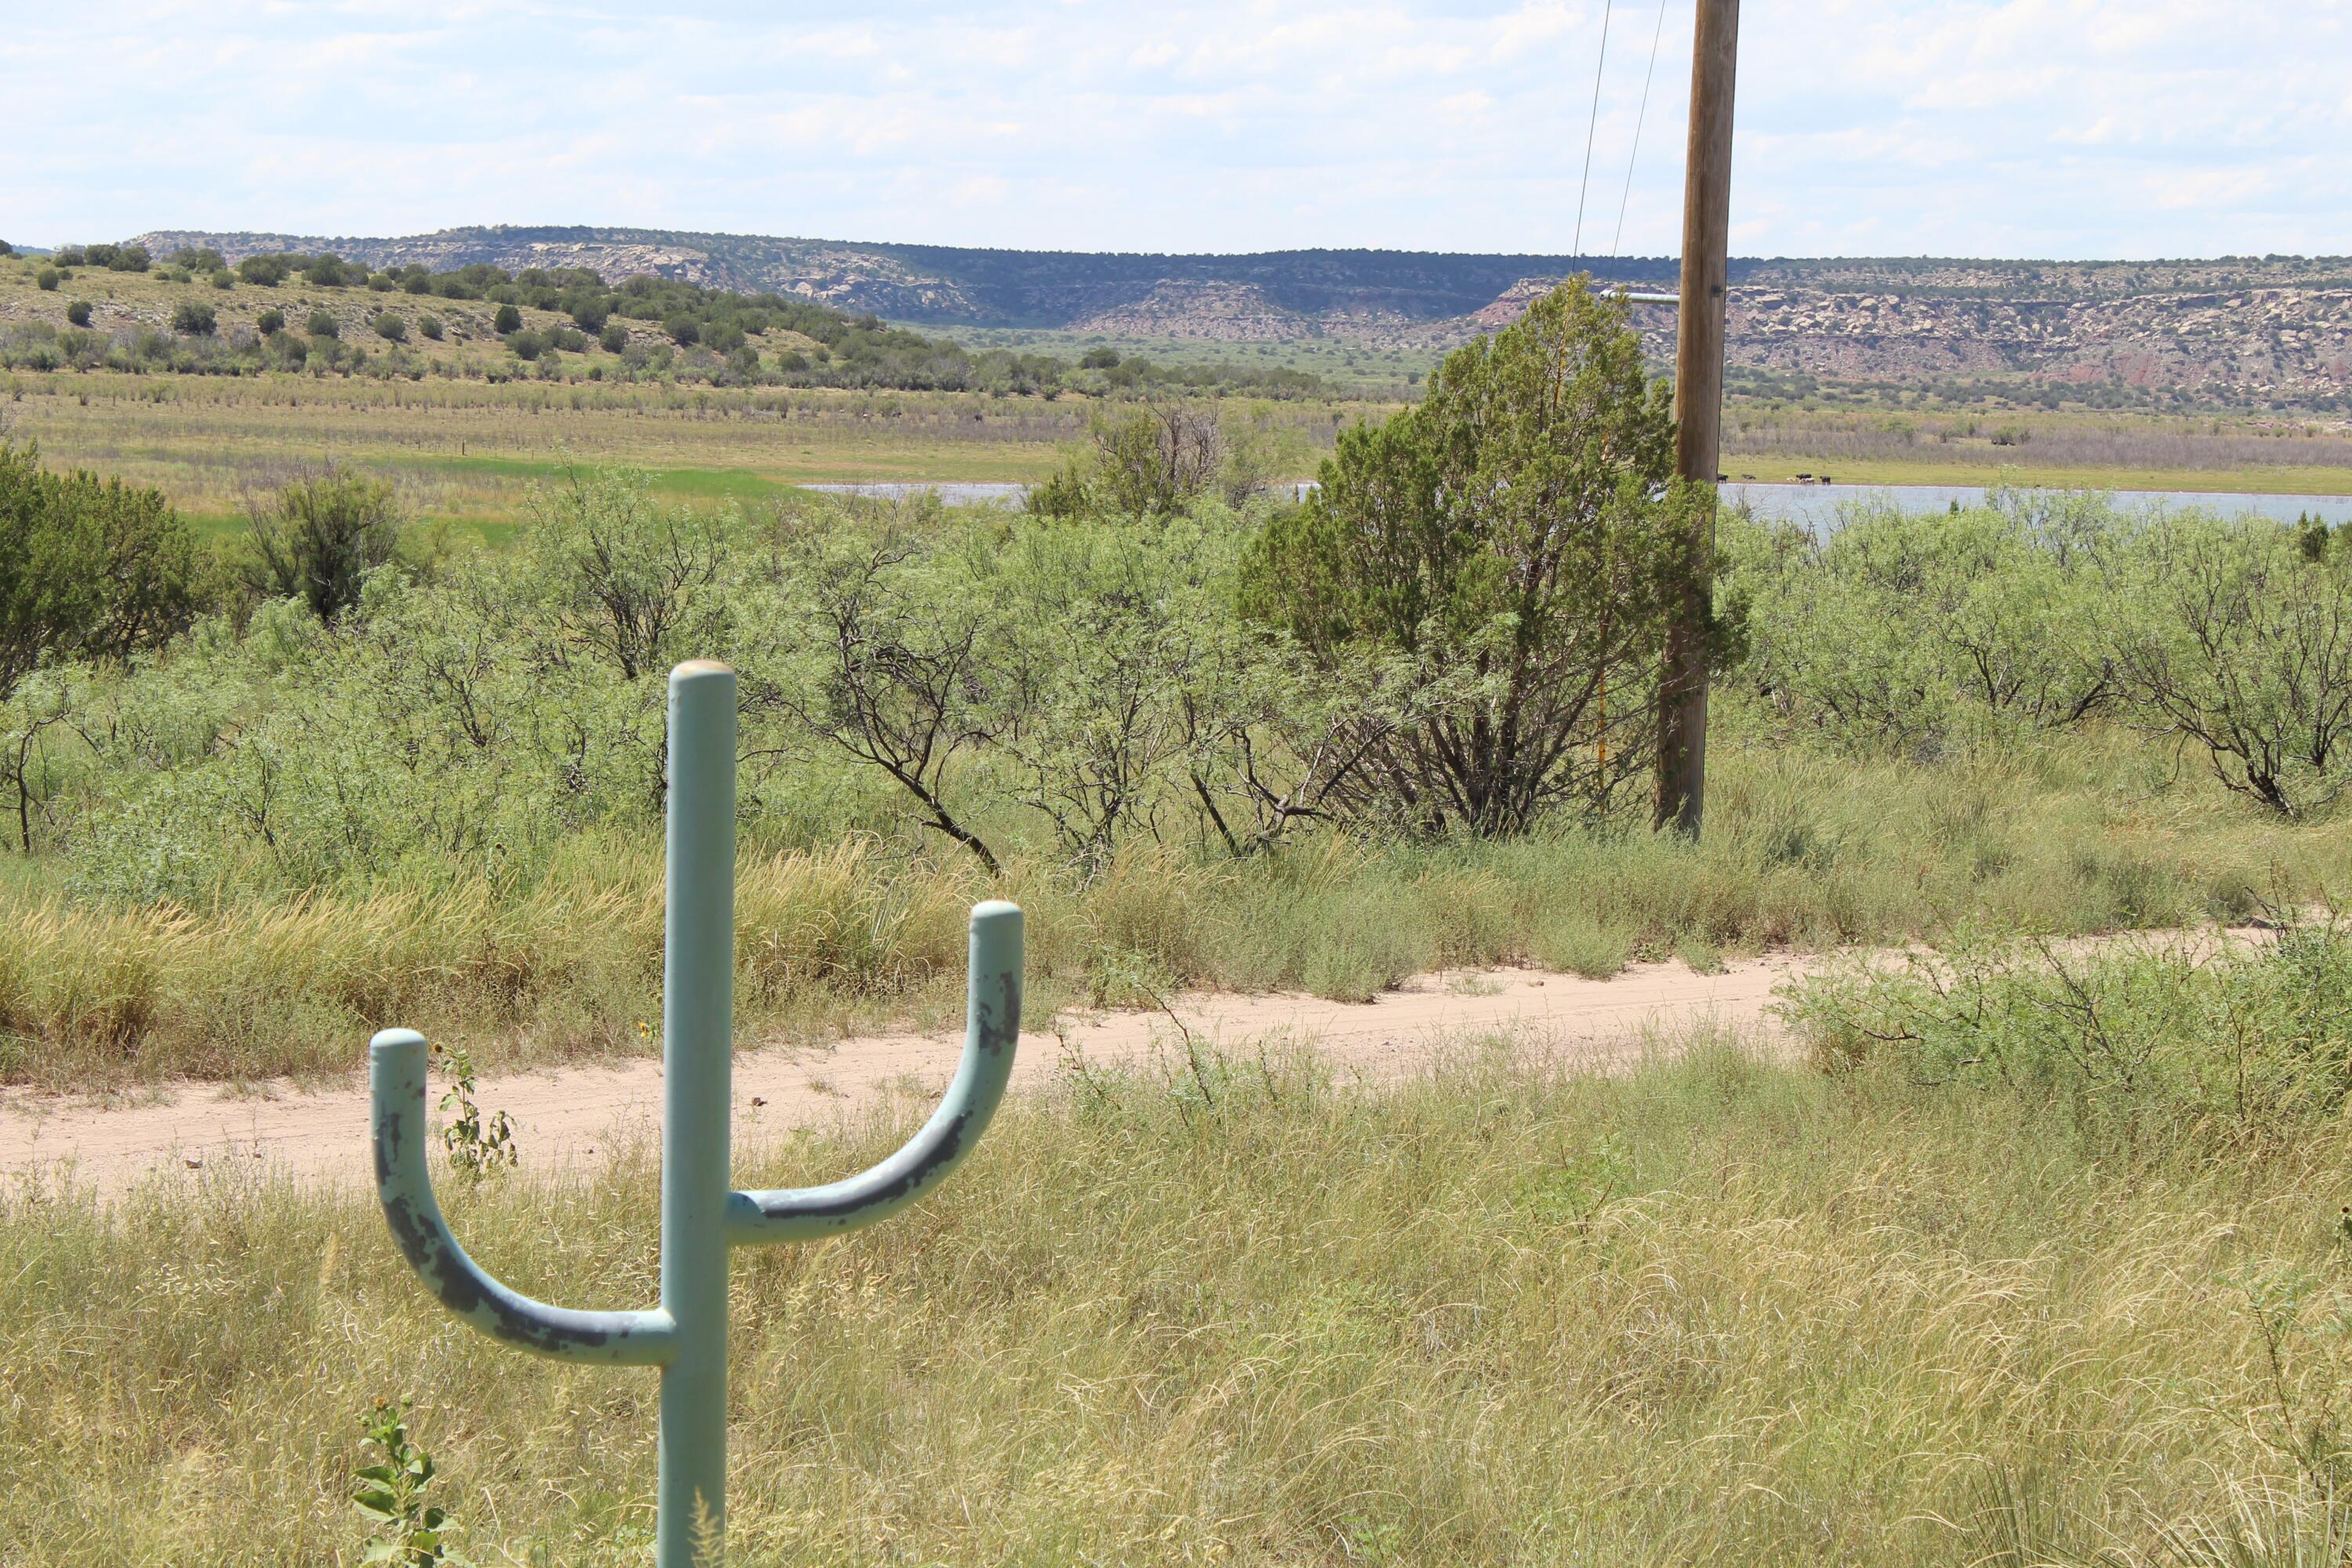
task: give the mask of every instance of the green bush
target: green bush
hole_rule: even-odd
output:
[[[544,335],[535,331],[516,331],[506,334],[505,344],[518,358],[526,361],[536,361],[548,352],[549,345]]]
[[[1343,434],[1307,504],[1273,520],[1243,571],[1246,613],[1294,637],[1328,682],[1354,665],[1377,661],[1404,672],[1423,717],[1371,739],[1366,749],[1378,800],[1400,820],[1424,830],[1524,831],[1558,808],[1605,816],[1618,792],[1646,771],[1653,740],[1664,613],[1687,569],[1688,500],[1672,489],[1674,429],[1665,384],[1649,379],[1624,303],[1596,299],[1579,279],[1539,298],[1518,323],[1448,355],[1422,405]],[[1106,461],[1100,483],[1118,484],[1122,465]]]
[[[1849,752],[1935,757],[1979,741],[2070,728],[2115,707],[2118,689],[2090,613],[2104,587],[2096,563],[2122,547],[2126,531],[2103,506],[2074,500],[2046,506],[1997,494],[1990,506],[1961,512],[1907,513],[1888,506],[1849,516],[1824,539],[1795,526],[1761,527],[1734,514],[1718,530],[1727,555],[1723,583],[1740,606],[1748,655],[1728,686],[1756,698],[1775,726]]]
[[[136,489],[85,472],[57,476],[40,468],[37,447],[0,441],[0,699],[35,669],[67,655],[119,660],[163,643],[189,623],[197,563],[192,532],[159,491]]]
[[[58,288],[60,280],[59,271],[55,267],[44,267],[37,273],[37,284],[39,289],[46,291],[53,291]]]
[[[319,620],[329,623],[358,603],[368,574],[392,560],[400,540],[401,521],[390,483],[329,467],[252,500],[247,510],[255,559],[249,580],[260,591],[280,599],[299,598]]]
[[[1138,519],[1168,515],[1188,509],[1214,487],[1225,456],[1223,427],[1213,409],[1181,402],[1167,402],[1112,414],[1097,408],[1088,422],[1093,449],[1070,462],[1060,476],[1032,497],[1031,510],[1063,516],[1095,508]]]
[[[701,324],[690,316],[678,315],[667,319],[663,324],[663,330],[674,342],[681,346],[693,345],[700,341],[702,334]]]
[[[264,287],[276,287],[290,275],[292,269],[288,258],[277,255],[257,255],[245,258],[236,265],[236,275],[246,282]]]
[[[190,301],[176,306],[171,321],[173,331],[185,335],[210,336],[216,331],[216,318],[214,307],[207,303]]]
[[[278,332],[285,329],[286,318],[282,311],[274,307],[260,311],[256,320],[257,330],[266,337]]]
[[[91,320],[92,307],[86,301],[76,300],[68,304],[67,311],[67,321],[75,327],[88,327]]]
[[[739,520],[656,503],[642,476],[607,470],[533,496],[529,514],[532,537],[530,588],[535,597],[552,614],[566,640],[630,682],[659,671],[690,647],[720,635],[725,625],[721,583],[728,539]]]
[[[631,340],[627,329],[617,321],[608,321],[602,329],[598,335],[601,347],[608,353],[620,353],[628,347]]]
[[[37,746],[45,731],[79,723],[74,695],[93,666],[122,662],[163,645],[187,626],[194,609],[196,557],[191,531],[157,491],[134,489],[83,472],[61,477],[40,469],[37,449],[0,441],[0,790],[12,798],[15,836],[21,852],[32,853],[37,807],[44,817],[56,784],[51,758]]]
[[[493,316],[493,331],[501,336],[520,331],[522,319],[520,311],[512,303],[499,304]]]
[[[373,322],[373,329],[378,336],[389,342],[397,343],[406,341],[407,328],[404,320],[396,314],[387,311],[377,316]]]
[[[1747,657],[1724,685],[1727,709],[1756,713],[1769,729],[1849,752],[1931,757],[2021,742],[2106,717],[2201,751],[2219,782],[2283,815],[2298,815],[2335,800],[2352,775],[2352,559],[2319,533],[2251,515],[2230,521],[2199,512],[2134,518],[2096,499],[1997,494],[1984,509],[1913,515],[1888,509],[1852,515],[1828,538],[1726,518],[1724,595],[1738,606]]]
[[[225,268],[216,268],[208,276],[208,281],[215,290],[227,291],[233,290],[237,284],[235,275]]]
[[[333,340],[340,337],[340,325],[333,315],[321,308],[311,310],[306,323],[306,331],[313,338]]]
[[[2159,518],[2107,563],[2094,616],[2116,679],[2130,702],[2129,721],[2202,749],[2219,782],[2283,815],[2294,816],[2336,798],[2352,773],[2352,561],[2340,554],[2316,556],[2288,526],[2251,515],[2232,521],[2193,514]]]
[[[425,314],[419,318],[419,331],[426,339],[437,342],[442,340],[444,335],[444,325],[436,315]]]
[[[1796,987],[1787,1015],[1821,1065],[1840,1074],[1880,1069],[1945,1088],[2030,1094],[2063,1117],[2099,1152],[2128,1152],[2185,1140],[2207,1145],[2282,1142],[2300,1130],[2336,1120],[2352,1097],[2352,935],[2333,916],[2289,919],[2273,942],[2200,952],[2208,939],[2152,939],[2084,957],[2050,943],[1959,939],[1940,954],[1850,964]]]

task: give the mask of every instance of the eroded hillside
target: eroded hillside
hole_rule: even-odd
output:
[[[328,250],[375,266],[589,267],[614,279],[646,272],[726,288],[776,289],[932,328],[1029,328],[1122,338],[1263,344],[1317,341],[1434,353],[1509,321],[1535,291],[1580,267],[1577,258],[1332,250],[1208,256],[1022,252],[612,228],[499,227],[385,238],[166,231],[142,237],[158,253],[184,244],[213,245],[230,258],[272,249]],[[2148,401],[2333,408],[2352,407],[2352,259],[2271,257],[2164,262],[2017,262],[1927,258],[1735,259],[1730,350],[1735,367],[1763,374],[1930,388],[1982,384],[2077,391],[2091,387]],[[1671,285],[1677,268],[1670,258],[1586,260],[1606,280],[1653,288]],[[1645,306],[1640,318],[1654,353],[1672,358],[1673,310]]]

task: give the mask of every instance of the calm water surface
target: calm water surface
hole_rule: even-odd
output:
[[[1880,507],[1890,502],[1906,511],[1948,510],[1956,500],[1963,510],[1983,504],[1990,492],[1988,487],[1906,485],[1877,487],[1857,486],[1738,483],[1722,486],[1725,500],[1748,506],[1759,518],[1804,522],[1816,532],[1835,528],[1847,509]],[[2331,523],[2352,522],[2352,496],[2269,495],[2195,491],[2119,490],[2112,493],[2116,505],[2129,511],[2155,508],[2202,510],[2234,516],[2250,512],[2290,522],[2300,516],[2316,516]]]
[[[1726,500],[1748,506],[1760,518],[1803,522],[1816,531],[1835,529],[1846,509],[1895,505],[1907,511],[1947,510],[1956,500],[1964,510],[1982,504],[1990,492],[1986,486],[1861,486],[1736,483],[1722,487]],[[2352,523],[2352,495],[2255,495],[2225,491],[2114,491],[2116,503],[2129,510],[2154,507],[2209,510],[2231,516],[2249,512],[2285,521],[2314,515],[2332,523]],[[934,490],[947,505],[1017,504],[1028,489],[1020,483],[893,481],[856,485],[829,484],[804,487],[814,490],[897,498]],[[1310,483],[1296,487],[1300,495],[1315,487]]]

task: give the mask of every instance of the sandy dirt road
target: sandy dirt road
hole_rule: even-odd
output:
[[[1673,1032],[1706,1020],[1768,1034],[1773,990],[1820,960],[1779,956],[1733,963],[1721,973],[1701,974],[1678,963],[1636,965],[1605,982],[1526,969],[1461,971],[1421,976],[1368,1004],[1350,1005],[1296,994],[1185,994],[1164,1011],[1065,1016],[1052,1033],[1024,1033],[1013,1083],[1033,1089],[1068,1069],[1072,1057],[1099,1066],[1146,1061],[1189,1033],[1197,1044],[1233,1049],[1275,1041],[1311,1047],[1341,1070],[1377,1079],[1405,1076],[1468,1039],[1507,1033],[1596,1066],[1637,1055],[1645,1032]],[[355,1077],[348,1086],[305,1089],[280,1083],[231,1089],[200,1082],[167,1086],[152,1102],[103,1105],[12,1089],[0,1094],[0,1176],[60,1167],[106,1194],[154,1173],[192,1182],[228,1168],[362,1185],[370,1180],[365,1086]],[[945,1035],[849,1038],[819,1047],[740,1051],[734,1065],[734,1114],[738,1148],[858,1112],[898,1092],[939,1093],[954,1068],[961,1041]],[[658,1062],[646,1059],[518,1073],[480,1081],[478,1103],[510,1115],[525,1167],[550,1168],[656,1136],[661,1096]]]

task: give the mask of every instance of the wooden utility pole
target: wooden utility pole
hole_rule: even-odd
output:
[[[1656,826],[1696,837],[1703,816],[1707,711],[1706,629],[1711,612],[1711,574],[1726,331],[1729,191],[1739,0],[1696,0],[1676,360],[1677,474],[1705,488],[1706,506],[1694,522],[1693,554],[1696,565],[1681,603],[1671,612],[1664,647],[1657,769]]]

